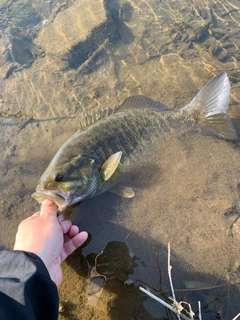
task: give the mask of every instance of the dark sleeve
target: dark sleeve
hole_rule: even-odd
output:
[[[0,319],[3,320],[41,320],[54,320],[58,318],[58,308],[59,300],[57,288],[55,284],[51,279],[49,274],[42,260],[36,254],[20,251],[0,250]]]

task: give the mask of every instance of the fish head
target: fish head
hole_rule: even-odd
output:
[[[36,192],[31,195],[40,203],[48,198],[54,201],[58,207],[58,212],[61,212],[69,206],[79,202],[94,195],[96,191],[100,177],[95,161],[87,156],[82,155],[73,158],[68,162],[60,165],[53,159],[41,177],[37,186]]]

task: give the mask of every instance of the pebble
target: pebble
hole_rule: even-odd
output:
[[[240,219],[238,219],[233,223],[232,228],[232,234],[235,240],[240,241]]]
[[[51,23],[50,22],[48,19],[44,19],[42,22],[43,25],[47,25]]]

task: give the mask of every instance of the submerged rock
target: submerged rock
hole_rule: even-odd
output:
[[[108,38],[109,34],[115,31],[115,27],[112,19],[105,7],[103,0],[95,1],[82,1],[77,0],[72,6],[58,14],[52,24],[49,24],[43,27],[41,32],[35,42],[40,45],[48,55],[56,55],[61,59],[67,61],[67,67],[76,68],[86,61],[97,50],[101,47]]]

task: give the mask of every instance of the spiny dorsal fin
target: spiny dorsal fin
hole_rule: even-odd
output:
[[[93,110],[90,112],[83,112],[80,116],[80,128],[81,130],[85,130],[91,125],[97,122],[98,121],[118,112],[127,111],[155,111],[159,112],[168,111],[169,109],[164,105],[149,98],[145,96],[139,95],[134,95],[125,99],[123,103],[119,106],[114,105],[113,107],[109,107],[95,110]]]
[[[91,110],[91,112],[84,112],[80,114],[80,120],[79,125],[81,130],[85,130],[91,125],[102,119],[103,119],[117,112],[118,108],[115,104],[113,107],[109,107],[101,109],[95,110]]]

